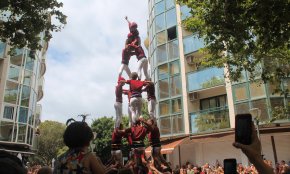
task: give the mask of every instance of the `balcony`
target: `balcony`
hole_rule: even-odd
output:
[[[223,86],[225,83],[224,77],[224,73],[222,68],[218,68],[214,67],[212,68],[208,68],[203,70],[190,73],[187,74],[188,88],[188,90],[189,92],[196,91],[204,89],[211,88],[219,86]]]
[[[217,131],[225,129],[230,128],[229,114],[228,109],[227,107],[220,107],[218,108],[210,109],[206,110],[202,110],[197,112],[190,113],[190,121],[191,133],[194,134],[202,133],[217,132]]]
[[[37,102],[41,100],[43,97],[43,92],[44,78],[43,77],[39,79],[38,90],[37,98]]]
[[[45,74],[46,70],[46,60],[44,58],[41,60],[40,69],[40,76],[43,76]]]

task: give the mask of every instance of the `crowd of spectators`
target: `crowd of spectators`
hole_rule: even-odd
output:
[[[222,164],[218,161],[213,165],[208,164],[210,163],[205,163],[205,164],[201,166],[195,165],[189,162],[188,162],[180,167],[177,165],[173,171],[173,174],[224,174],[224,169]],[[283,159],[280,163],[278,163],[274,166],[271,160],[264,160],[264,162],[272,168],[274,173],[277,174],[288,174],[290,169],[289,164],[290,166],[290,160],[287,165]],[[237,173],[240,174],[258,174],[258,172],[254,165],[252,164],[245,166],[238,162],[237,167]]]

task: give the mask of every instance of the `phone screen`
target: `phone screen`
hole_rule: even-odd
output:
[[[235,141],[240,143],[248,145],[251,144],[252,126],[252,118],[250,114],[238,114],[236,117],[235,137]]]
[[[236,170],[237,164],[236,159],[225,159],[224,162],[224,174],[236,174],[237,172],[237,168]]]

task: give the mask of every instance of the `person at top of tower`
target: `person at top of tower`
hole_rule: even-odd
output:
[[[131,33],[133,38],[133,42],[132,42],[131,46],[135,48],[135,52],[134,55],[136,55],[138,62],[138,76],[141,80],[142,78],[142,69],[145,76],[145,80],[149,80],[148,67],[148,61],[146,57],[145,53],[141,45],[141,40],[139,36],[138,26],[137,23],[129,21],[127,16],[124,18],[127,20],[129,27],[130,33]]]

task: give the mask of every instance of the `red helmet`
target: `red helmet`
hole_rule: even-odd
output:
[[[137,23],[133,22],[131,24],[130,22],[129,28],[133,28],[133,27],[137,28],[138,27]]]

